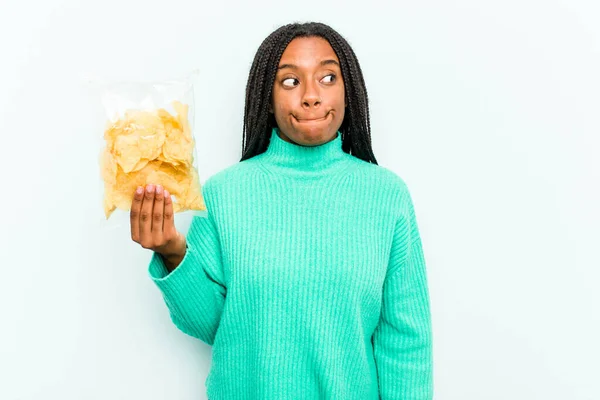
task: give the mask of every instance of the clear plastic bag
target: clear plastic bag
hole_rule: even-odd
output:
[[[173,208],[175,213],[189,210],[202,211],[206,210],[198,174],[194,134],[194,83],[195,72],[184,79],[155,82],[122,82],[102,83],[102,100],[107,121],[103,134],[103,147],[99,157],[100,174],[104,187],[103,205],[105,218],[109,219],[115,209],[129,212],[136,187],[151,184],[159,184],[169,191],[173,200]]]

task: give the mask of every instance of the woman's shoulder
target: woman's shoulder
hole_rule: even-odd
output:
[[[244,161],[238,162],[222,169],[207,178],[203,186],[208,190],[221,189],[229,187],[234,188],[238,187],[239,189],[240,184],[246,181],[253,176],[261,173],[260,168],[250,159]]]
[[[406,183],[402,176],[390,168],[377,164],[367,162],[361,159],[355,158],[354,162],[355,166],[353,169],[355,173],[361,175],[361,178],[385,190],[391,190],[396,191],[400,194],[406,193],[409,191]]]

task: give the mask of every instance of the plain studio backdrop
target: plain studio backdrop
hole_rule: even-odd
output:
[[[240,158],[245,87],[252,58],[263,39],[281,24],[313,20],[328,23],[351,43],[363,68],[370,101],[373,148],[379,164],[395,171],[407,182],[413,196],[426,254],[434,331],[435,400],[599,399],[600,319],[600,211],[600,7],[596,1],[440,1],[380,3],[289,2],[109,1],[3,1],[0,10],[0,108],[2,213],[0,311],[0,398],[4,400],[57,399],[204,399],[212,347],[177,330],[157,289],[146,274],[150,253],[131,241],[126,212],[109,225],[104,219],[101,202],[103,195],[97,160],[105,121],[101,102],[85,80],[90,77],[123,80],[154,80],[178,78],[198,68],[195,109],[197,160],[201,182]],[[186,233],[191,215],[177,215],[177,226]]]

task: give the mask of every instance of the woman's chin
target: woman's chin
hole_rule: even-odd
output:
[[[326,143],[335,138],[337,131],[331,135],[326,131],[312,132],[308,133],[304,132],[298,132],[298,130],[294,138],[291,138],[295,143],[300,145],[307,146],[315,146],[320,145]]]

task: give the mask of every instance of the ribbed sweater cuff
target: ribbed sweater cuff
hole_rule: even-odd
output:
[[[162,289],[164,288],[168,290],[168,287],[172,282],[177,280],[177,275],[181,275],[183,270],[187,268],[182,268],[194,263],[191,259],[198,258],[194,250],[188,246],[185,256],[180,263],[170,274],[161,255],[157,252],[153,252],[148,269],[148,273],[151,279]]]

